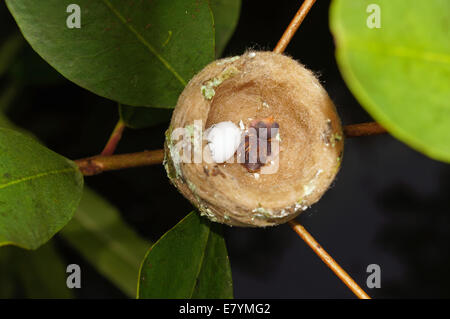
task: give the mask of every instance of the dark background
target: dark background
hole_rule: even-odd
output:
[[[388,135],[347,140],[342,168],[333,186],[318,203],[298,218],[318,241],[371,296],[381,298],[415,298],[450,297],[450,169],[448,165],[427,158]],[[34,133],[51,149],[71,159],[81,158],[99,153],[118,119],[115,103],[99,97],[62,78],[35,54],[27,45],[11,69],[9,78],[0,80],[0,88],[6,87],[11,79],[19,80],[23,88],[8,114],[15,123]],[[234,282],[235,298],[355,298],[352,294],[291,229],[287,224],[272,228],[263,229],[225,228]],[[109,173],[86,178],[86,183],[119,208],[124,219],[144,237],[155,240],[174,225],[193,208],[169,183],[162,165],[156,166]],[[321,81],[334,101],[345,125],[372,120],[353,97],[340,75],[334,56],[334,46],[328,23],[329,1],[322,0],[317,2],[287,49],[287,53],[320,75]],[[225,55],[238,55],[248,49],[272,50],[302,1],[276,1],[244,0],[238,27],[226,50]],[[85,298],[124,297],[122,293],[92,268],[80,255],[57,237],[57,247],[66,262],[79,264],[83,270],[83,287],[75,292],[77,296]],[[160,148],[163,143],[164,131],[168,125],[164,123],[145,130],[127,130],[117,150],[121,153]],[[3,2],[0,6],[0,41],[17,29]],[[365,284],[368,274],[365,270],[369,264],[378,264],[381,268],[381,289],[368,289]]]

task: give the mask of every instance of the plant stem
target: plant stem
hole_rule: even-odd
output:
[[[300,8],[290,23],[273,51],[276,53],[283,53],[294,35],[301,24],[312,7],[316,0],[304,0],[304,1]]]
[[[337,263],[320,245],[312,236],[301,224],[294,220],[288,222],[293,229],[305,242],[321,259],[325,263],[344,283],[347,287],[351,289],[356,296],[361,299],[371,299],[346,272]]]
[[[344,135],[347,137],[357,137],[375,135],[384,134],[382,133],[387,133],[386,129],[385,129],[379,124],[375,122],[371,122],[367,123],[363,123],[350,125],[347,125],[343,127]]]
[[[95,156],[83,159],[75,160],[81,172],[86,176],[96,175],[106,171],[123,169],[127,168],[153,165],[162,163],[164,156],[164,149],[157,149],[159,150],[146,151],[134,153],[115,155],[103,155]],[[379,124],[372,122],[370,123],[363,123],[344,126],[343,129],[346,137],[353,137],[375,135],[387,132]]]
[[[88,176],[99,174],[106,171],[159,164],[164,160],[164,149],[117,155],[112,155],[114,152],[125,128],[125,123],[119,120],[110,137],[105,147],[100,155],[78,160],[75,161],[83,175]],[[292,228],[319,257],[344,283],[359,299],[371,299],[337,262],[328,254],[302,225],[296,221],[292,220],[288,222]],[[305,0],[284,33],[273,51],[276,53],[283,53],[297,30],[314,4],[316,0]],[[352,137],[374,135],[385,133],[387,131],[377,123],[371,122],[344,126],[343,130],[346,137]]]
[[[76,160],[75,162],[84,176],[89,176],[96,175],[106,171],[117,170],[128,168],[146,166],[163,163],[164,155],[164,150],[160,149],[161,150],[146,151],[135,153],[124,154],[108,156],[99,155],[83,159]]]
[[[118,144],[121,139],[123,132],[126,126],[125,123],[121,120],[119,120],[116,125],[109,139],[102,152],[101,151],[101,155],[106,156],[112,155],[115,151],[116,148]]]
[[[283,53],[294,35],[309,12],[314,4],[316,0],[304,0],[300,8],[292,20],[277,44],[273,51],[276,53]],[[374,135],[382,134],[388,132],[376,122],[372,122],[368,123],[364,123],[344,126],[344,134],[348,137],[354,137]]]

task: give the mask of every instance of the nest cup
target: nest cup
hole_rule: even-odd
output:
[[[284,223],[295,217],[320,199],[335,178],[342,160],[343,146],[343,136],[341,124],[334,105],[327,93],[313,73],[296,61],[282,54],[250,51],[240,56],[217,60],[208,65],[190,81],[180,96],[166,134],[164,163],[170,180],[184,196],[198,208],[199,212],[213,221],[238,226],[269,226]],[[212,161],[207,139],[203,138],[199,143],[203,159],[199,162],[181,160],[187,150],[194,150],[192,145],[182,145],[190,142],[192,138],[174,137],[174,130],[181,127],[189,134],[198,129],[204,132],[220,123],[231,121],[245,133],[254,123],[268,118],[278,125],[278,134],[270,140],[277,143],[277,149],[258,170],[250,170],[248,165],[236,162],[238,156],[234,156],[233,162],[217,163]],[[200,127],[194,128],[195,123],[200,123]]]

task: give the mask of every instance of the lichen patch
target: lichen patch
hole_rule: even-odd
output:
[[[204,84],[201,87],[201,92],[205,99],[210,100],[215,96],[215,88],[222,84],[224,81],[236,75],[240,72],[235,66],[229,66],[224,69],[218,76],[208,81]]]

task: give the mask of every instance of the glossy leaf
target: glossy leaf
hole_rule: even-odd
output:
[[[93,92],[124,104],[139,106],[164,107],[169,108],[174,106],[181,91],[192,76],[214,58],[214,40],[213,17],[207,0],[160,0],[146,1],[124,0],[80,0],[75,3],[81,8],[81,28],[67,28],[66,21],[72,19],[74,12],[67,13],[67,7],[74,1],[64,0],[48,0],[44,1],[26,0],[6,0],[7,4],[26,39],[42,57],[68,79]]]
[[[210,2],[214,17],[215,27],[216,56],[218,58],[221,56],[228,42],[233,34],[238,22],[240,11],[241,4],[241,0],[211,0]]]
[[[331,28],[336,40],[338,64],[346,82],[353,93],[365,109],[393,135],[415,149],[435,159],[450,162],[450,30],[448,21],[450,21],[450,2],[446,0],[415,1],[401,0],[380,0],[376,1],[366,0],[334,0],[331,9]],[[379,7],[380,29],[375,26]]]
[[[35,249],[45,243],[71,219],[81,197],[83,182],[83,177],[74,163],[44,147],[33,139],[8,129],[0,128],[0,246],[11,244],[24,248]]]
[[[191,212],[173,228],[161,237],[149,250],[142,264],[139,277],[138,298],[233,298],[231,271],[224,239],[221,233],[222,225],[215,223],[211,223],[196,212]]]
[[[52,242],[52,240],[35,251],[29,251],[14,247],[0,247],[0,277],[1,287],[6,283],[10,285],[10,290],[8,294],[2,293],[5,289],[0,288],[0,297],[10,298],[15,297],[38,298],[73,298],[72,290],[67,287],[66,282],[67,276],[66,269],[67,265],[59,256]]]
[[[141,261],[151,243],[141,238],[122,220],[118,211],[104,199],[88,188],[84,187],[83,195],[76,213],[67,226],[58,233],[91,264],[94,268],[122,290],[126,294],[131,297],[135,297],[139,269]],[[14,125],[0,112],[0,127],[10,127]],[[0,281],[0,297],[3,291],[9,289],[6,280]],[[1,247],[0,252],[0,271],[2,271],[2,253],[7,247]],[[46,245],[37,251],[36,256],[42,256],[39,252],[43,251]],[[34,290],[31,281],[30,294]],[[11,267],[4,265],[9,269],[15,269],[15,266]],[[29,134],[25,130],[23,134]],[[6,264],[11,265],[10,260]],[[66,295],[61,294],[60,298]],[[57,287],[57,284],[51,286]]]
[[[239,0],[213,0],[209,2],[214,15],[215,35],[215,47],[216,57],[220,57],[233,33],[238,21],[240,11],[241,1]],[[138,129],[170,121],[172,111],[167,109],[161,109],[141,107],[134,107],[126,105],[121,105],[119,108],[119,112],[122,119],[128,127]],[[199,68],[196,72],[200,71]]]
[[[126,294],[131,297],[135,297],[140,264],[151,243],[143,239],[135,233],[131,227],[127,226],[116,209],[100,196],[91,190],[85,188],[79,207],[72,220],[59,234],[102,274],[117,286]]]

